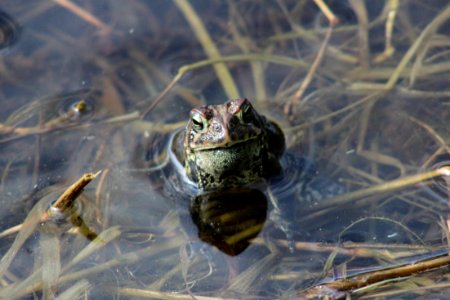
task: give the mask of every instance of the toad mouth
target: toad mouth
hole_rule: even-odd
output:
[[[199,147],[192,150],[194,151],[201,151],[222,150],[229,150],[233,148],[236,148],[248,146],[245,144],[253,144],[258,140],[259,136],[260,135],[256,135],[254,136],[249,138],[245,140],[241,141],[227,142],[229,143],[221,144],[220,146],[216,145],[212,145],[208,147]]]

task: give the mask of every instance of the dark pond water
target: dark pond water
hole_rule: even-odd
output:
[[[329,21],[314,1],[137,1],[31,1],[5,0],[0,3],[0,252],[0,297],[29,299],[33,297],[71,299],[135,298],[168,299],[174,295],[191,299],[255,299],[302,298],[312,287],[349,275],[392,267],[442,255],[448,252],[448,167],[450,163],[449,7],[447,1],[325,1],[339,20],[328,41]],[[185,185],[166,152],[173,132],[186,124],[191,108],[207,104],[221,104],[229,99],[248,98],[258,112],[277,122],[285,133],[286,150],[281,160],[285,174],[255,186],[202,193]],[[448,277],[444,269],[352,292],[354,297],[402,298],[446,298]],[[77,199],[75,214],[93,235],[86,234],[79,223],[56,220],[41,222],[50,204],[86,172],[100,172]],[[332,291],[332,298],[345,297],[345,292]]]

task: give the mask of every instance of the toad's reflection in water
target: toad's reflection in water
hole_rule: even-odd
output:
[[[225,191],[204,193],[196,196],[191,200],[190,213],[193,223],[197,226],[199,239],[216,247],[227,255],[234,256],[238,255],[246,249],[250,244],[252,239],[256,237],[263,227],[266,219],[268,206],[266,197],[260,190],[247,188]]]

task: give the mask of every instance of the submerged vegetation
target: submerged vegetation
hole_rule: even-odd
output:
[[[40,297],[64,299],[110,297],[161,299],[298,298],[379,298],[424,296],[438,298],[450,294],[449,282],[450,174],[450,38],[450,7],[447,1],[386,0],[382,1],[345,0],[203,1],[185,0],[123,1],[63,0],[22,2],[5,0],[0,16],[0,298]],[[167,189],[167,181],[173,179],[162,171],[168,166],[166,143],[172,132],[186,123],[190,108],[204,104],[216,104],[238,97],[249,98],[258,111],[279,123],[286,136],[287,152],[315,163],[319,175],[347,191],[319,201],[307,201],[293,192],[301,188],[295,177],[283,188],[277,186],[261,192],[253,190],[185,199],[185,195]]]

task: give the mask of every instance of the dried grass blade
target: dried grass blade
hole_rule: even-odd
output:
[[[49,195],[39,201],[32,209],[23,223],[21,229],[15,239],[12,245],[5,255],[4,255],[0,261],[0,277],[3,276],[8,269],[12,261],[21,247],[28,238],[34,231],[36,227],[39,223],[42,215],[48,207],[49,200],[54,195]]]
[[[279,261],[279,255],[272,253],[263,258],[259,262],[254,264],[246,270],[234,278],[230,284],[229,288],[237,292],[245,294],[249,292],[250,287],[254,288],[255,281],[258,281],[258,284],[264,284],[265,280],[265,275],[273,273],[273,271],[268,271],[274,268]]]
[[[56,296],[55,300],[64,300],[81,299],[82,294],[86,292],[89,289],[90,285],[88,281],[84,279],[81,280],[77,282],[62,293],[57,297]]]
[[[121,233],[118,226],[113,227],[109,228],[99,234],[97,238],[90,243],[82,250],[64,267],[64,271],[65,271],[72,267],[93,253],[99,250],[111,241],[117,238]]]
[[[386,89],[392,89],[395,85],[398,79],[401,75],[404,70],[413,57],[422,46],[426,45],[427,41],[431,38],[432,34],[445,22],[450,18],[450,5],[448,5],[433,21],[429,23],[403,57],[395,70],[390,77],[388,81],[385,85]]]
[[[175,0],[175,3],[184,15],[202,46],[207,55],[211,59],[217,59],[221,57],[221,55],[218,49],[212,40],[203,23],[195,11],[187,0]],[[224,89],[229,99],[234,99],[239,97],[239,93],[234,81],[226,65],[222,63],[218,63],[213,66],[218,77],[221,82]]]
[[[60,255],[60,246],[59,241],[57,236],[44,232],[42,232],[40,236],[40,243],[42,254],[42,272],[43,294],[43,299],[54,299],[54,294],[52,290],[56,284],[59,276],[61,268]]]
[[[437,177],[442,176],[447,176],[450,172],[450,167],[442,167],[442,168],[435,170],[394,180],[370,187],[369,188],[348,193],[337,196],[326,201],[327,202],[316,209],[321,209],[325,207],[332,207],[336,205],[341,205],[355,200],[361,198],[371,196],[378,194],[384,193],[403,188]]]

